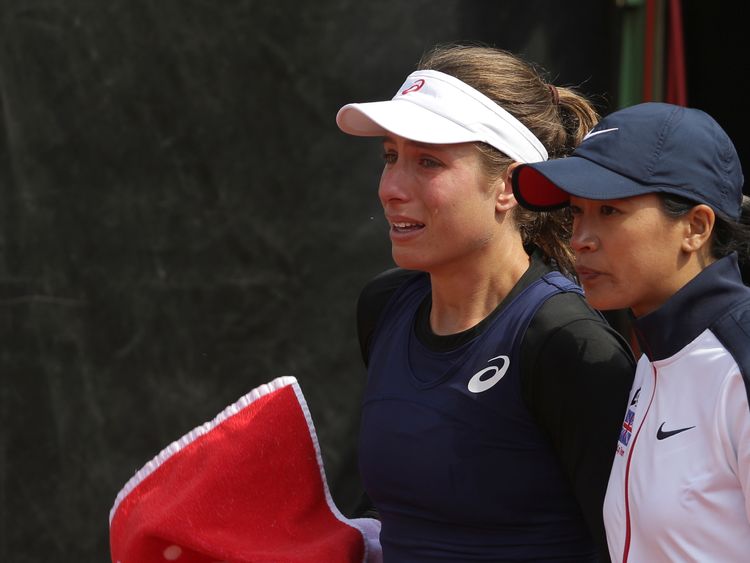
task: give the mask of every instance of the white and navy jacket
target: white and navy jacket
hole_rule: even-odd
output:
[[[604,505],[605,526],[612,561],[620,562],[750,562],[750,295],[750,288],[743,285],[735,254],[709,265],[657,310],[634,321],[643,354],[639,362],[614,461]]]

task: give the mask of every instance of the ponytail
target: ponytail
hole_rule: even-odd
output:
[[[561,87],[555,89],[559,92],[559,111],[561,122],[566,134],[566,139],[550,156],[550,158],[557,158],[569,156],[582,141],[586,134],[598,123],[599,115],[588,100],[571,88]]]

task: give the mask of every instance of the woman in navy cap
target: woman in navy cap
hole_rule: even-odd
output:
[[[557,213],[538,215],[517,207],[506,172],[513,162],[536,162],[568,154],[598,119],[589,102],[571,90],[548,85],[530,65],[506,52],[482,47],[446,47],[428,54],[389,101],[345,105],[336,116],[340,129],[352,135],[382,137],[385,162],[378,193],[389,228],[393,259],[399,267],[377,276],[362,291],[358,307],[359,338],[368,373],[360,435],[360,468],[364,484],[382,520],[381,541],[385,562],[555,561],[586,562],[608,559],[601,512],[610,467],[635,366],[627,344],[582,297],[580,288],[557,270],[571,270],[565,227]]]
[[[517,200],[530,209],[543,211],[569,206],[574,218],[572,244],[576,257],[576,268],[589,302],[598,309],[630,308],[643,356],[639,362],[622,427],[606,496],[604,516],[611,557],[615,561],[749,561],[750,552],[750,290],[741,279],[738,260],[747,260],[750,241],[747,198],[743,196],[743,175],[734,145],[715,120],[702,111],[659,103],[647,103],[617,111],[602,120],[568,159],[517,166],[511,180]]]

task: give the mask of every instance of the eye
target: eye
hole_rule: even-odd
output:
[[[437,160],[429,157],[421,157],[419,160],[419,165],[426,168],[437,168],[443,165]]]
[[[610,216],[619,213],[619,210],[611,206],[607,205],[602,205],[600,208],[600,213],[605,216]]]
[[[569,208],[571,215],[575,215],[573,216],[579,215],[583,212],[582,211],[580,207],[576,205],[570,205]]]
[[[383,159],[386,165],[393,164],[396,162],[397,158],[397,154],[393,151],[385,151],[383,154]]]

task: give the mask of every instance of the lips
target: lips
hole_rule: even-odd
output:
[[[413,232],[424,228],[424,224],[415,222],[401,222],[392,222],[391,225],[392,230],[399,233],[404,233]]]
[[[425,224],[409,216],[392,214],[391,216],[387,214],[386,217],[391,228],[391,233],[405,235],[419,231],[425,228]]]
[[[576,266],[575,269],[578,276],[579,280],[583,281],[587,281],[595,279],[602,274],[602,272],[594,269],[582,266]]]

